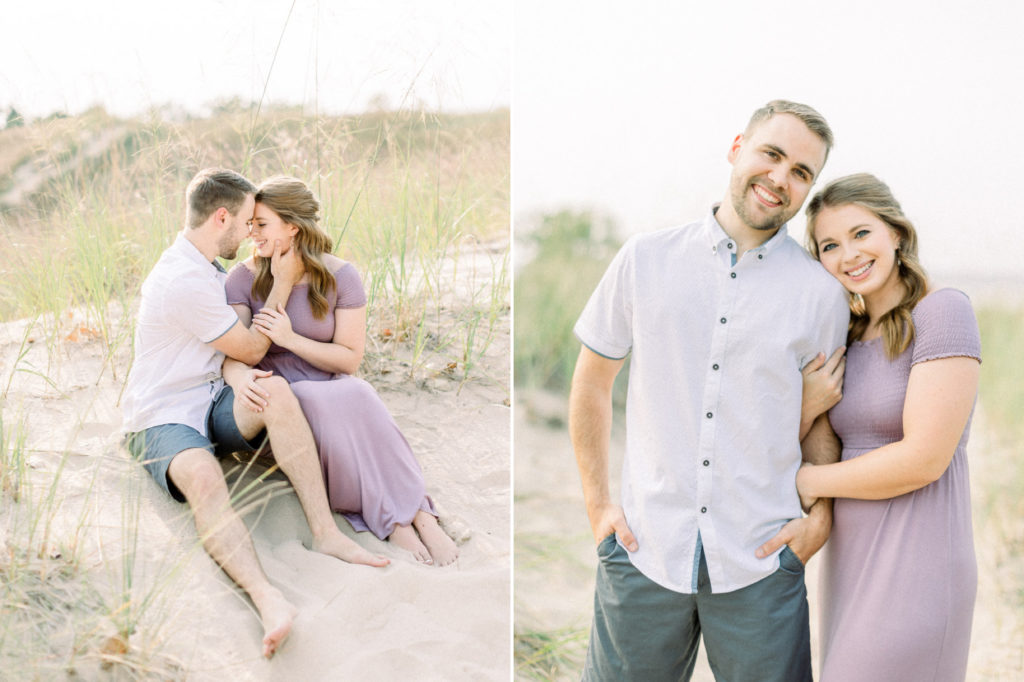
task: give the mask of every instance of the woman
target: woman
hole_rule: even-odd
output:
[[[933,289],[917,260],[917,233],[884,183],[867,173],[836,179],[811,200],[807,208],[807,248],[852,294],[844,396],[825,418],[816,421],[810,438],[839,438],[843,444],[840,463],[801,468],[796,485],[805,504],[819,497],[835,497],[833,530],[826,552],[821,627],[822,660],[821,677],[825,682],[848,680],[961,680],[965,678],[977,578],[972,533],[966,444],[977,391],[980,357],[980,336],[968,297],[955,289]]]
[[[251,230],[255,254],[231,270],[226,285],[228,299],[245,325],[253,324],[274,342],[255,369],[270,371],[288,380],[306,415],[319,450],[329,500],[333,509],[343,513],[357,531],[370,530],[377,536],[409,551],[421,562],[447,566],[457,558],[458,548],[438,525],[432,501],[426,494],[422,474],[413,452],[374,389],[366,382],[354,376],[364,353],[366,296],[355,266],[331,255],[332,241],[317,225],[319,204],[307,186],[296,178],[276,177],[258,187]],[[271,310],[262,307],[274,281],[269,265],[277,243],[283,254],[297,248],[305,271],[294,288],[285,309]],[[224,374],[246,408],[258,410],[260,399],[254,373],[239,371],[246,366],[227,361]]]

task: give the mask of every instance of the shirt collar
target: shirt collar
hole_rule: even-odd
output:
[[[187,258],[198,264],[210,265],[223,274],[227,272],[217,259],[211,262],[206,260],[204,256],[192,242],[185,237],[184,230],[178,234],[173,245],[174,249]]]
[[[714,203],[706,216],[703,227],[710,248],[714,254],[721,250],[735,251],[734,241],[725,231],[715,217],[715,212],[720,205],[719,203]],[[784,224],[771,238],[757,247],[750,249],[751,253],[762,255],[773,251],[785,242],[788,234],[788,224]]]

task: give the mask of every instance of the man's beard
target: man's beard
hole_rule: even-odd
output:
[[[783,203],[777,208],[777,213],[766,216],[757,215],[748,210],[746,204],[747,193],[754,194],[753,185],[757,178],[746,181],[740,192],[733,191],[731,197],[733,208],[738,217],[750,228],[761,231],[771,231],[776,230],[786,223],[793,215],[787,213],[788,199],[785,194],[771,190],[775,194],[783,199]],[[753,200],[758,201],[755,195]]]

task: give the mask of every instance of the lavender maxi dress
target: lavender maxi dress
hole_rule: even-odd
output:
[[[826,545],[821,601],[822,682],[877,680],[907,682],[961,681],[965,679],[977,578],[972,529],[966,445],[970,426],[969,418],[947,471],[936,481],[916,491],[887,500],[836,499],[832,536]],[[848,350],[843,400],[828,413],[832,426],[842,441],[842,460],[848,460],[902,438],[902,413],[911,366],[919,362],[957,356],[980,358],[980,339],[976,321],[967,295],[953,289],[941,289],[923,298],[912,312],[917,336],[910,348],[891,362],[886,357],[881,339],[853,343]]]
[[[422,472],[411,448],[373,387],[362,379],[342,374],[335,375],[316,368],[290,351],[273,344],[257,368],[272,371],[288,380],[307,418],[317,445],[331,509],[343,514],[357,531],[371,530],[381,540],[390,535],[396,524],[409,525],[419,509],[436,515],[432,502],[426,494]],[[366,297],[357,270],[349,263],[343,263],[334,273],[336,284],[336,303],[322,320],[315,320],[308,302],[306,283],[293,287],[286,309],[293,329],[305,337],[324,342],[332,341],[335,327],[334,308],[357,308],[366,305]],[[254,275],[241,263],[230,271],[226,284],[228,304],[246,304],[255,314],[265,302],[254,299],[251,292]]]

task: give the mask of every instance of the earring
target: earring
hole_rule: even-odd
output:
[[[896,264],[898,268],[901,267],[902,263],[900,257],[900,247],[898,244],[895,250],[896,260]]]

